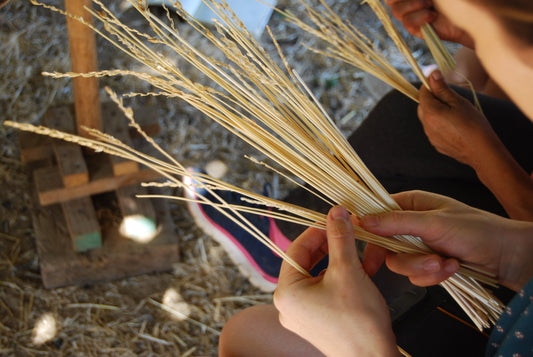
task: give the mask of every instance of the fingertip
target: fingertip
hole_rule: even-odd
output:
[[[443,269],[447,274],[452,275],[456,273],[459,270],[460,266],[459,262],[455,259],[448,259],[444,261],[444,264]]]
[[[435,70],[431,72],[430,76],[433,81],[437,82],[441,82],[443,80],[443,76],[441,71],[439,69],[435,69]]]
[[[349,216],[347,210],[342,206],[336,206],[332,208],[331,207],[330,214],[331,218],[332,218],[335,220],[340,220],[345,221],[347,220]]]
[[[433,71],[432,71],[429,77],[429,82],[431,90],[434,94],[441,92],[439,93],[441,93],[445,92],[448,87],[445,80],[441,70],[437,69]]]
[[[350,216],[345,208],[341,206],[336,206],[331,208],[328,215],[328,220],[326,228],[329,257],[329,266],[352,265],[357,258],[357,254],[353,229],[353,225],[349,217]]]

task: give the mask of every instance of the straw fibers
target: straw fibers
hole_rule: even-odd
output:
[[[270,165],[281,167],[283,177],[294,176],[309,186],[309,191],[330,205],[339,204],[356,216],[400,209],[356,154],[328,115],[312,95],[310,90],[285,59],[276,41],[272,38],[284,66],[278,66],[244,27],[224,2],[204,1],[221,20],[215,23],[216,31],[212,31],[183,12],[177,3],[177,11],[179,16],[211,42],[230,62],[223,63],[199,51],[175,27],[175,22],[167,11],[166,18],[154,15],[141,1],[131,1],[132,5],[150,25],[152,31],[143,33],[126,25],[98,0],[93,0],[96,10],[88,10],[96,20],[104,25],[104,32],[78,18],[114,46],[151,69],[151,73],[118,69],[86,73],[43,73],[55,78],[134,76],[151,84],[154,89],[147,93],[126,93],[125,96],[164,96],[183,100],[265,155]],[[209,204],[262,242],[301,272],[307,273],[254,226],[241,215],[248,210],[244,205],[229,205],[214,193],[214,189],[235,191],[264,206],[253,213],[270,216],[269,206],[282,210],[273,217],[308,226],[325,227],[325,215],[248,192],[201,174],[189,174],[181,164],[156,146],[166,158],[165,162],[135,151],[113,138],[94,130],[89,131],[100,143],[40,127],[19,125],[9,120],[9,126],[77,143],[84,146],[136,161],[154,169],[166,177],[170,187],[182,187],[179,177],[188,176],[215,197],[212,202],[199,195],[198,202]],[[499,316],[504,307],[479,282],[495,286],[494,278],[463,265],[459,272],[441,284],[464,310],[480,330],[489,327]],[[354,225],[356,238],[379,245],[391,251],[415,254],[424,254],[432,251],[419,239],[405,234],[389,238],[377,237]],[[420,68],[389,18],[385,9],[378,0],[367,0],[368,4],[384,25],[387,32],[415,73],[422,78]],[[212,83],[206,85],[192,81],[190,75],[174,64],[171,58],[164,56],[153,44],[170,49],[207,77]],[[135,126],[132,111],[122,106],[122,101],[110,90],[110,95],[130,120],[130,125]],[[71,17],[61,9],[35,1],[36,4]],[[364,48],[356,57],[365,58],[375,52]],[[184,200],[180,195],[169,198]],[[334,27],[342,27],[337,21]]]
[[[41,284],[33,231],[29,214],[31,186],[27,171],[19,160],[15,130],[0,125],[1,144],[0,167],[0,218],[0,355],[14,356],[65,355],[88,356],[135,356],[166,355],[183,356],[216,355],[217,333],[229,317],[246,306],[270,301],[271,296],[254,289],[231,263],[220,247],[196,228],[183,204],[172,202],[171,207],[180,243],[181,259],[172,272],[146,275],[82,287],[74,286],[45,291]],[[73,102],[69,80],[41,77],[41,71],[68,72],[68,44],[63,17],[23,1],[11,1],[0,13],[0,52],[2,59],[0,70],[0,107],[5,119],[36,124],[49,106]],[[261,160],[263,156],[183,103],[161,98],[137,98],[130,103],[134,108],[156,103],[163,131],[157,139],[164,149],[184,165],[203,166],[215,157],[231,166],[227,180],[250,191],[260,192],[263,182],[278,182],[275,189],[280,198],[293,185],[277,178],[278,174],[244,159],[242,154],[247,153]],[[269,24],[291,66],[298,72],[327,111],[347,136],[387,89],[361,71],[323,56],[311,54],[300,43],[319,48],[324,45],[275,14]],[[355,2],[330,1],[334,11],[345,18],[359,11],[360,21],[372,29],[383,51],[388,52],[387,38],[379,24]],[[98,56],[101,68],[137,68],[138,64],[98,39]],[[107,85],[120,92],[142,92],[151,88],[145,83],[130,77],[101,78],[102,87]],[[113,13],[122,15],[141,30],[147,25],[129,10],[122,9],[119,2],[113,1],[109,5]],[[177,24],[179,28],[195,46],[209,52],[212,47],[185,24]],[[296,14],[303,13],[301,5],[279,0],[279,6],[289,8]],[[423,45],[416,41],[409,44],[419,59],[426,55]],[[55,334],[37,336],[38,326],[55,326]],[[113,219],[112,207],[102,207],[98,214],[105,219]],[[264,34],[262,43],[267,52],[275,54],[276,50]],[[410,70],[399,60],[393,64],[409,76]],[[202,76],[191,70],[192,80],[203,80]],[[162,309],[158,304],[168,300],[169,311]],[[388,53],[388,58],[396,58],[397,53]],[[180,63],[180,68],[191,68],[186,63]]]

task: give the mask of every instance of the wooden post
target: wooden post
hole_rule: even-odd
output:
[[[80,126],[85,126],[100,130],[102,129],[100,104],[99,97],[99,84],[97,78],[73,78],[73,88],[77,131],[79,135],[87,136],[86,132]],[[98,70],[97,60],[96,41],[94,32],[84,24],[73,18],[67,17],[67,25],[70,49],[71,67],[73,72],[89,72]],[[65,0],[65,8],[67,12],[77,16],[83,17],[87,22],[92,23],[92,17],[83,7],[91,8],[91,0]]]

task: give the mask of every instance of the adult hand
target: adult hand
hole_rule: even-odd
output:
[[[516,161],[498,137],[483,114],[476,109],[472,104],[449,88],[438,71],[434,71],[429,78],[431,92],[424,87],[420,88],[419,97],[418,115],[428,139],[437,151],[472,167],[480,180],[493,194],[505,209],[509,217],[515,219],[533,221],[533,182],[530,176]]]
[[[414,284],[424,286],[437,284],[449,277],[457,270],[459,261],[478,267],[495,274],[501,284],[516,291],[522,287],[533,275],[533,262],[531,258],[533,251],[533,223],[507,219],[466,205],[447,197],[421,191],[411,191],[392,195],[404,211],[395,211],[362,217],[361,222],[363,227],[370,232],[384,236],[407,234],[421,237],[425,244],[442,255],[431,254],[419,256],[388,253],[386,257],[387,266],[393,271],[409,277]],[[371,261],[370,265],[377,265],[383,256],[376,247],[372,247],[363,259]],[[440,256],[454,257],[445,259]]]
[[[474,44],[472,38],[464,31],[456,26],[445,16],[434,7],[433,1],[429,0],[386,0],[387,4],[391,7],[392,14],[400,21],[408,32],[415,36],[422,38],[420,27],[426,23],[430,23],[442,40],[458,43],[470,48],[474,48]]]
[[[279,312],[280,321],[283,326],[310,342],[324,354],[334,356],[351,356],[355,355],[370,356],[389,356],[400,355],[395,346],[395,337],[392,331],[389,313],[383,298],[362,267],[357,254],[352,223],[345,209],[341,207],[333,207],[328,214],[326,231],[310,228],[303,233],[290,245],[287,254],[305,269],[309,270],[329,252],[329,264],[327,269],[317,277],[307,277],[285,262],[282,265],[277,289],[274,294],[274,303]]]
[[[428,77],[431,92],[423,86],[420,89],[419,98],[418,115],[427,136],[432,145],[440,152],[472,167],[482,159],[479,155],[484,155],[489,148],[503,146],[484,115],[467,100],[452,90],[443,79],[440,71],[436,70]]]

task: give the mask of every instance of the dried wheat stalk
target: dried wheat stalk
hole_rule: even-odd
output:
[[[184,13],[177,2],[178,13],[215,46],[231,61],[231,65],[220,63],[204,55],[178,33],[169,15],[166,22],[155,16],[139,1],[132,1],[133,5],[152,27],[153,35],[140,33],[124,24],[98,1],[93,0],[101,9],[91,12],[95,18],[104,23],[105,33],[87,24],[118,48],[155,71],[157,76],[123,70],[105,71],[90,73],[46,73],[56,78],[85,76],[133,75],[150,82],[158,91],[150,94],[181,98],[262,152],[291,175],[305,181],[314,193],[329,203],[343,205],[356,216],[400,209],[364,164],[299,78],[284,60],[287,74],[275,64],[225,4],[206,1],[222,20],[224,24],[216,23],[217,36]],[[267,206],[277,207],[288,214],[271,213],[275,218],[292,220],[310,226],[325,227],[324,215],[247,192],[204,175],[190,173],[165,153],[168,163],[139,153],[104,134],[93,131],[97,141],[70,136],[44,128],[6,122],[5,124],[68,140],[140,162],[156,170],[168,178],[170,184],[180,186],[180,182],[175,176],[188,176],[217,198],[219,202],[209,202],[203,197],[199,197],[199,203],[212,205],[273,249],[301,271],[300,267],[276,247],[239,213],[247,208],[228,204],[213,192],[218,189],[233,190]],[[494,285],[494,278],[463,265],[461,271],[442,284],[465,310],[480,329],[499,317],[503,305],[489,294],[478,281]],[[387,238],[375,236],[355,226],[357,238],[383,246],[393,251],[423,254],[431,251],[419,238],[410,236]],[[210,87],[194,83],[169,60],[151,48],[152,43],[167,46],[207,76],[215,85]],[[113,97],[133,123],[131,110],[123,107],[121,101]],[[269,215],[266,209],[253,212]],[[63,12],[51,6],[40,4],[50,9]]]
[[[418,89],[411,84],[390,62],[383,53],[379,51],[375,44],[353,25],[339,17],[323,0],[318,0],[322,8],[322,11],[314,9],[306,0],[298,0],[305,8],[311,24],[307,23],[287,10],[285,11],[277,10],[285,16],[288,21],[296,25],[303,30],[325,41],[328,45],[327,50],[323,51],[315,48],[310,49],[315,52],[338,59],[371,74],[412,99],[418,103]],[[384,26],[385,30],[415,74],[424,85],[429,88],[426,78],[397,29],[393,24],[386,10],[380,0],[365,0],[364,3],[368,4]]]

